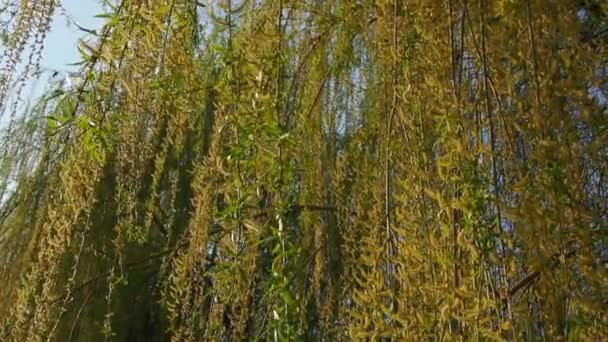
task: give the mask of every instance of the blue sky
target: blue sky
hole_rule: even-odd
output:
[[[26,101],[17,107],[22,111],[27,102],[31,104],[41,95],[54,71],[61,72],[57,77],[64,77],[66,72],[77,71],[79,67],[69,64],[79,61],[80,57],[77,48],[78,43],[80,38],[88,35],[76,27],[73,22],[85,28],[98,30],[103,24],[103,19],[94,18],[99,14],[104,12],[100,0],[61,0],[62,7],[57,8],[53,17],[51,28],[44,43],[43,58],[40,66],[42,73],[39,79],[32,78],[28,80],[22,94],[22,99]],[[0,117],[0,128],[7,120],[6,114],[10,106],[7,106]],[[17,71],[17,75],[24,69],[22,64]],[[10,96],[8,103],[14,100],[14,96]],[[29,52],[25,50],[24,54],[26,57]]]
[[[77,49],[78,39],[86,34],[73,25],[69,24],[62,10],[59,8],[54,17],[51,30],[45,43],[44,59],[42,64],[44,68],[75,71],[77,68],[73,66],[67,66],[66,64],[78,61],[79,57]],[[91,29],[98,29],[103,24],[102,20],[93,16],[103,12],[101,5],[99,0],[64,0],[61,1],[66,13],[79,25]]]

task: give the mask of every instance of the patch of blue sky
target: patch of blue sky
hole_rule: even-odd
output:
[[[14,83],[3,110],[0,120],[0,127],[5,127],[12,113],[18,115],[26,110],[42,95],[50,83],[65,79],[66,83],[71,82],[70,76],[77,72],[79,67],[71,64],[79,61],[80,57],[77,47],[80,39],[95,39],[80,28],[85,28],[89,30],[99,30],[103,24],[103,19],[94,17],[104,12],[101,0],[61,0],[53,16],[50,30],[44,42],[44,47],[39,71],[34,75],[30,74],[18,97],[17,93],[19,82]],[[25,66],[22,62],[18,67],[15,76],[24,76]],[[27,49],[22,55],[26,56],[31,52]],[[16,107],[11,104],[16,103]]]

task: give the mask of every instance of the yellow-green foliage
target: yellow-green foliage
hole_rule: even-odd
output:
[[[608,8],[602,1],[542,0],[289,0],[255,1],[133,0],[107,5],[106,24],[91,43],[81,43],[82,78],[73,90],[56,86],[32,109],[20,114],[7,95],[21,92],[22,84],[11,90],[18,62],[35,71],[56,1],[15,1],[16,18],[1,63],[0,102],[8,116],[0,158],[0,339],[10,341],[64,341],[131,340],[154,341],[247,340],[482,340],[602,340],[608,336],[607,157],[608,126],[606,62]],[[28,43],[33,56],[21,56]]]

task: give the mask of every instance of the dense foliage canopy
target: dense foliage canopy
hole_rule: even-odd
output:
[[[71,85],[55,80],[36,104],[21,111],[26,80],[39,75],[44,43],[52,18],[62,5],[56,0],[4,0],[0,8],[0,99],[2,118],[0,157],[0,340],[12,341],[391,340],[437,341],[460,340],[603,340],[608,334],[608,2],[600,0],[105,0],[104,27],[97,32],[90,30],[80,44],[81,70]]]

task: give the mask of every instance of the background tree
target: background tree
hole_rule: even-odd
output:
[[[11,15],[0,77],[0,102],[7,117],[0,160],[0,255],[2,339],[16,341],[63,340],[368,340],[599,340],[608,335],[607,235],[607,124],[606,5],[602,1],[532,0],[350,0],[208,1],[168,0],[107,2],[106,23],[93,44],[81,43],[82,77],[73,89],[56,83],[33,109],[20,113],[5,100],[15,81],[24,82],[14,71],[29,41],[33,52],[26,65],[35,69],[56,1],[10,2]]]

